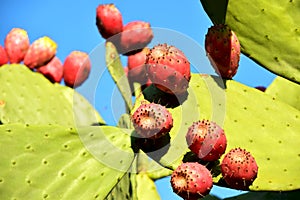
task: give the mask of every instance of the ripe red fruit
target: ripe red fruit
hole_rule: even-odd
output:
[[[186,140],[190,150],[198,156],[201,160],[206,161],[215,161],[219,159],[224,153],[226,149],[227,143],[226,137],[223,129],[218,125],[214,122],[207,120],[201,120],[203,121],[199,121],[195,122],[190,126],[186,135]]]
[[[151,28],[150,23],[142,21],[133,21],[126,24],[123,28],[123,30],[120,36],[120,43],[116,45],[117,48],[120,54],[130,55],[140,51],[148,45],[151,41],[153,37],[153,33]]]
[[[4,46],[3,48],[0,44],[0,66],[8,63],[9,59],[8,60],[8,56],[4,48]]]
[[[209,170],[204,166],[196,162],[186,162],[188,163],[183,163],[176,168],[173,172],[171,176],[171,185],[173,189],[174,192],[186,200],[196,200],[203,197],[209,193],[213,185],[212,175],[211,174]]]
[[[226,25],[222,24],[218,24],[213,26],[209,28],[207,33],[205,37],[205,49],[208,57],[212,65],[217,73],[223,78],[231,79],[236,73],[239,65],[240,55],[240,44],[238,39],[234,32]]]
[[[152,139],[159,138],[165,135],[170,131],[173,126],[173,119],[171,113],[163,106],[159,104],[151,103],[147,104],[141,104],[131,116],[134,127],[138,135],[144,138],[150,138]]]
[[[29,48],[24,58],[24,64],[31,69],[36,68],[37,68],[46,64],[54,57],[56,53],[57,45],[52,39],[46,36],[39,38],[32,43]]]
[[[113,36],[114,35],[119,33],[122,32],[123,28],[123,23],[122,16],[120,12],[115,6],[114,4],[102,4],[97,7],[96,12],[96,23],[98,30],[102,37],[106,39]]]
[[[55,57],[50,60],[47,64],[38,68],[37,71],[38,72],[42,74],[49,80],[53,83],[60,83],[62,79],[63,75],[63,67],[62,63],[59,58],[55,56]]]
[[[154,46],[147,55],[146,63],[147,67],[148,77],[156,87],[165,92],[168,93],[177,95],[185,93],[187,90],[189,82],[191,77],[190,70],[190,64],[188,60],[182,51],[177,48],[173,46],[170,46],[166,44],[159,44]]]
[[[75,88],[79,86],[88,78],[91,68],[91,62],[87,53],[79,51],[72,51],[66,58],[63,65],[63,75],[64,81],[67,86]]]
[[[10,63],[19,63],[24,60],[25,55],[29,48],[30,44],[27,32],[23,29],[19,28],[14,28],[6,35],[4,47],[7,53]]]
[[[258,167],[256,162],[253,156],[249,152],[244,149],[238,148],[234,148],[229,151],[224,157],[221,163],[221,168],[222,174],[226,183],[231,187],[235,189],[247,190],[252,183],[256,179],[258,171]]]
[[[141,51],[129,56],[128,57],[127,63],[128,69],[128,74],[131,80],[135,82],[137,82],[143,85],[144,83],[145,85],[148,79],[148,78],[146,74],[146,67],[145,63],[146,59],[146,56],[149,51],[149,48],[146,47]]]

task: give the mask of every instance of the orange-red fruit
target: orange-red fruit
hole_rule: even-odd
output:
[[[190,64],[183,52],[174,46],[169,45],[165,44],[158,44],[151,49],[147,55],[146,63],[148,76],[151,81],[156,87],[165,92],[171,94],[179,95],[185,93],[187,90],[189,82],[191,77],[190,68]]]
[[[47,36],[43,36],[45,37],[41,37],[34,41],[30,46],[24,58],[24,64],[31,69],[36,68],[37,68],[46,64],[56,55],[57,45],[52,39]]]
[[[172,173],[170,182],[174,192],[186,200],[198,200],[198,199],[203,197],[209,193],[213,185],[212,175],[211,174],[209,170],[204,166],[196,162],[186,162],[188,163],[183,163],[176,168]]]
[[[8,56],[10,64],[11,63],[18,63],[22,62],[29,48],[30,44],[27,32],[23,29],[19,28],[14,28],[6,35],[4,47]]]
[[[50,60],[47,64],[38,68],[37,71],[38,72],[42,74],[49,80],[54,83],[60,83],[62,79],[63,75],[63,67],[62,63],[59,58],[55,56],[55,57]]]
[[[63,65],[63,75],[64,81],[67,86],[75,88],[81,85],[88,77],[90,73],[91,67],[91,62],[89,57],[87,53],[79,51],[72,51],[66,58]]]
[[[223,177],[225,181],[231,188],[243,190],[248,190],[250,185],[251,185],[256,178],[257,176],[258,171],[258,167],[256,162],[253,156],[249,152],[244,149],[238,148],[234,148],[229,151],[224,157],[221,163],[221,170]]]
[[[173,126],[173,119],[171,113],[163,106],[159,104],[151,103],[147,104],[141,104],[131,116],[134,127],[138,135],[143,138],[149,138],[154,139],[159,138],[165,135],[170,131]]]
[[[152,31],[150,23],[142,21],[133,21],[126,24],[123,28],[123,30],[120,36],[120,41],[119,46],[117,43],[117,48],[121,54],[130,55],[139,51],[140,51],[148,45],[151,41],[153,37],[153,31]]]
[[[0,44],[0,66],[8,63],[9,60],[6,52],[4,48],[4,46],[3,48]]]
[[[97,7],[96,12],[96,23],[98,30],[102,37],[106,39],[113,36],[114,35],[119,33],[122,32],[123,28],[123,23],[122,16],[120,12],[117,7],[113,4],[102,4]]]
[[[203,120],[195,122],[189,127],[187,134],[186,135],[186,140],[190,150],[198,156],[201,160],[206,161],[215,161],[219,159],[224,153],[226,149],[227,143],[226,137],[224,131],[219,125],[214,122],[207,120]]]
[[[127,64],[128,68],[128,76],[132,81],[137,82],[143,85],[147,83],[148,78],[146,74],[146,67],[145,63],[146,59],[146,56],[149,51],[149,48],[145,47],[143,50],[132,55],[128,56]]]
[[[221,24],[217,24],[219,25],[214,25],[209,28],[207,33],[205,37],[205,49],[208,57],[210,61],[216,72],[223,78],[229,79],[233,77],[237,72],[239,64],[240,56],[240,44],[238,39],[235,33],[227,25]]]

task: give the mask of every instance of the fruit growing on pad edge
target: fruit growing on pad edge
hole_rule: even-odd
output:
[[[97,7],[96,12],[96,23],[98,30],[102,37],[106,39],[123,31],[123,23],[122,16],[120,12],[116,7],[114,4],[102,4]]]
[[[185,93],[187,90],[189,82],[191,77],[190,68],[190,64],[183,52],[174,46],[168,45],[165,43],[163,44],[159,44],[155,46],[151,49],[147,55],[146,63],[148,76],[151,81],[156,87],[165,92],[171,94],[179,95]]]
[[[207,120],[203,120],[195,122],[188,128],[188,131],[186,135],[186,140],[190,150],[198,156],[201,160],[206,161],[215,161],[219,159],[224,153],[226,149],[227,143],[226,137],[224,131],[219,125],[214,122]]]
[[[138,135],[143,138],[150,138],[152,139],[159,138],[165,135],[170,131],[173,126],[173,119],[171,113],[163,106],[159,104],[151,103],[147,103],[149,104],[141,104],[135,111],[131,116],[134,127]]]
[[[55,56],[55,57],[50,60],[47,64],[38,68],[37,67],[37,72],[41,73],[42,74],[49,80],[53,83],[60,83],[62,79],[63,75],[63,66],[59,58]]]
[[[247,190],[252,183],[256,179],[258,171],[258,167],[256,162],[253,156],[249,152],[244,149],[238,148],[234,148],[229,151],[224,157],[221,163],[221,171],[224,179],[227,184],[231,187],[235,189]]]
[[[8,56],[4,48],[4,46],[3,48],[0,44],[0,66],[8,63],[9,59],[8,60]]]
[[[31,69],[36,68],[37,68],[46,64],[56,55],[57,45],[52,39],[47,36],[43,36],[45,37],[41,37],[34,41],[30,46],[24,58],[24,64]]]
[[[87,53],[80,51],[72,51],[66,58],[63,65],[63,75],[64,81],[67,86],[75,88],[81,85],[88,77],[90,73],[91,67],[91,62],[89,57]]]
[[[19,28],[14,28],[6,35],[4,47],[7,53],[10,63],[20,63],[24,58],[30,46],[30,43],[27,32],[23,29]]]
[[[172,173],[170,182],[174,192],[186,200],[196,200],[203,197],[209,193],[213,185],[212,175],[211,174],[209,170],[204,166],[196,162],[186,162],[188,163],[183,163],[176,168]]]
[[[240,44],[238,39],[235,33],[227,25],[221,24],[217,24],[219,25],[214,25],[209,28],[207,33],[205,37],[205,49],[208,57],[211,63],[217,74],[219,74],[222,78],[229,79],[233,77],[236,73],[239,65],[240,55]]]

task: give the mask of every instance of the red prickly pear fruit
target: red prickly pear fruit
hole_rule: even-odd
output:
[[[30,46],[24,58],[24,64],[31,69],[36,68],[37,68],[46,64],[56,55],[57,45],[52,39],[47,36],[43,36],[45,37],[41,37],[34,41]]]
[[[63,75],[64,81],[67,86],[75,88],[81,85],[88,77],[90,73],[91,67],[91,62],[89,57],[87,53],[80,51],[72,51],[66,58],[63,65]]]
[[[227,184],[234,189],[247,190],[249,189],[249,187],[253,182],[256,179],[258,171],[258,167],[256,162],[253,156],[249,152],[244,149],[238,148],[234,148],[229,151],[224,157],[221,163],[221,171],[224,179]]]
[[[147,103],[149,104],[141,104],[131,116],[133,124],[137,134],[141,137],[144,138],[155,139],[160,138],[165,135],[170,131],[173,126],[173,119],[171,113],[163,106],[159,104],[151,103]]]
[[[227,144],[227,140],[223,129],[218,125],[214,122],[207,120],[203,120],[195,122],[188,128],[188,131],[186,135],[186,140],[190,150],[198,156],[201,160],[206,161],[215,161],[219,159],[224,153],[226,149]]]
[[[22,62],[30,46],[30,43],[27,32],[23,29],[19,28],[13,28],[6,36],[4,46],[5,49],[10,63],[18,63]]]
[[[132,80],[139,83],[143,85],[148,81],[148,78],[146,74],[146,67],[145,63],[146,59],[146,56],[149,51],[149,48],[146,47],[141,51],[129,56],[128,57],[127,63],[128,69],[128,74]]]
[[[123,23],[122,16],[120,12],[117,7],[113,4],[102,4],[97,7],[96,12],[96,23],[98,30],[102,37],[106,39],[123,31]]]
[[[150,23],[142,21],[132,21],[125,25],[121,34],[120,35],[119,43],[116,44],[116,48],[118,49],[119,53],[126,55],[131,55],[136,53],[140,51],[148,45],[151,41],[153,37],[153,31],[152,31]],[[116,40],[118,39],[117,37]]]
[[[155,86],[164,92],[171,94],[179,95],[185,93],[187,90],[189,82],[191,77],[190,68],[190,64],[188,60],[182,51],[175,47],[165,44],[158,44],[151,49],[147,55],[146,63],[147,67],[148,76],[149,78]]]
[[[222,24],[218,24],[210,27],[205,37],[205,49],[208,57],[213,67],[218,74],[223,78],[227,79],[231,79],[236,73],[239,65],[240,55],[240,44],[238,39],[235,33],[226,25]]]
[[[9,61],[8,56],[5,49],[0,44],[0,66],[8,63]]]
[[[212,175],[211,174],[209,170],[204,166],[196,162],[186,162],[188,163],[183,163],[176,168],[172,173],[170,182],[174,192],[186,200],[196,200],[203,197],[209,193],[213,185]]]
[[[62,79],[63,75],[63,65],[59,58],[55,56],[45,65],[38,68],[37,71],[38,72],[42,74],[49,80],[53,83],[60,83]]]

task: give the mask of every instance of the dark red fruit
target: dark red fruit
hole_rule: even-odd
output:
[[[132,115],[132,121],[135,129],[138,135],[144,138],[150,138],[152,139],[159,138],[165,135],[170,131],[173,126],[173,119],[171,113],[163,106],[159,104],[151,103],[147,104],[141,104]]]
[[[195,122],[190,126],[186,135],[186,140],[190,150],[198,156],[201,160],[206,161],[215,161],[219,159],[224,153],[226,149],[227,143],[226,137],[223,129],[218,125],[214,122],[207,120],[201,120],[203,121],[199,121]]]
[[[238,39],[234,32],[227,25],[221,24],[217,24],[219,25],[214,25],[208,29],[208,31],[205,37],[205,49],[208,57],[217,74],[218,73],[222,78],[230,79],[236,74],[239,65],[240,55],[240,44]]]
[[[247,190],[252,183],[256,179],[258,171],[258,167],[256,162],[253,156],[249,152],[244,149],[238,148],[234,148],[229,151],[224,157],[221,163],[221,168],[222,174],[226,183],[231,187],[235,189]]]
[[[0,66],[8,63],[9,61],[8,56],[4,48],[4,46],[3,48],[0,44]]]
[[[72,51],[66,58],[63,65],[63,75],[64,81],[67,86],[75,88],[81,85],[88,77],[90,73],[91,67],[91,62],[87,53],[79,51]]]
[[[148,45],[151,41],[153,37],[153,33],[151,28],[150,23],[142,21],[133,21],[126,24],[123,28],[123,30],[120,36],[120,41],[119,46],[117,43],[117,48],[121,54],[130,55],[140,51]]]
[[[106,39],[115,35],[123,31],[123,23],[122,16],[120,12],[116,7],[114,4],[102,4],[97,7],[96,12],[96,23],[98,30],[102,37]]]
[[[146,67],[145,62],[146,60],[146,56],[149,51],[149,48],[144,48],[143,50],[139,52],[132,55],[128,56],[128,60],[127,64],[128,68],[128,76],[133,82],[137,82],[143,85],[147,83],[148,79],[146,72]]]
[[[189,82],[191,77],[190,68],[190,64],[188,60],[182,51],[177,48],[173,46],[170,46],[166,44],[159,44],[154,46],[147,55],[146,63],[147,67],[148,77],[156,87],[165,92],[171,94],[179,95],[185,93],[187,90]]]
[[[53,83],[60,83],[62,79],[63,75],[63,65],[59,58],[55,56],[55,57],[50,60],[47,64],[38,68],[37,71],[38,72],[42,74],[49,80]]]
[[[203,197],[209,193],[213,185],[212,175],[211,174],[209,170],[204,166],[196,162],[186,162],[188,163],[183,163],[176,168],[173,172],[171,176],[171,185],[173,189],[174,192],[186,200],[198,200],[198,199]]]

